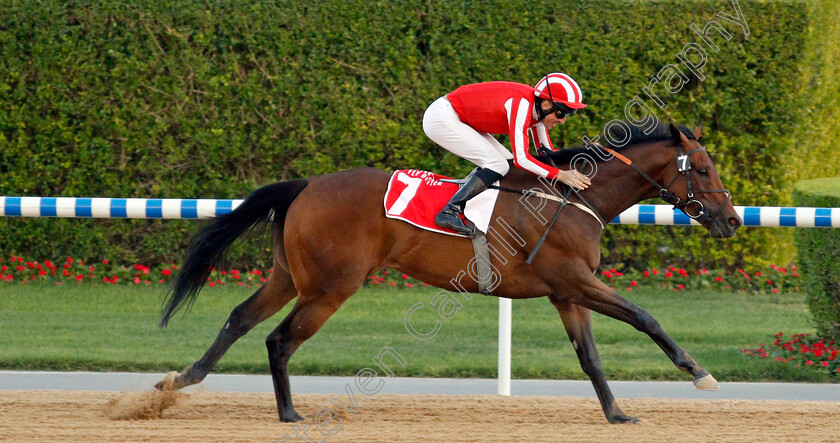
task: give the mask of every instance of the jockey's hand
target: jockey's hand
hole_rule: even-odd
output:
[[[560,170],[554,178],[563,183],[578,190],[586,189],[591,183],[590,178],[582,174],[575,170]]]

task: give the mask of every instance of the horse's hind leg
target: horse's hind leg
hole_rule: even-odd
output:
[[[589,376],[598,397],[607,420],[611,423],[637,423],[639,419],[625,415],[616,402],[607,383],[595,342],[591,327],[590,311],[582,307],[558,300],[554,297],[549,297],[560,315],[567,333],[577,354],[583,371]]]
[[[266,343],[280,421],[293,422],[303,419],[294,409],[292,402],[287,364],[290,358],[297,348],[306,340],[316,333],[326,321],[341,305],[349,296],[356,292],[358,286],[352,290],[336,291],[306,296],[300,295],[296,304],[290,313],[283,321],[266,339]]]
[[[275,314],[298,294],[292,282],[291,276],[281,268],[276,265],[274,271],[267,282],[250,297],[233,310],[212,344],[201,358],[187,367],[180,375],[172,373],[155,385],[157,389],[164,390],[179,389],[201,382],[227,351],[233,343],[252,329],[256,325]]]

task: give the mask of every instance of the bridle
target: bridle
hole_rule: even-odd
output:
[[[609,148],[597,145],[632,168],[659,190],[659,198],[670,204],[701,224],[718,216],[725,205],[731,201],[731,193],[727,190],[695,190],[692,183],[692,166],[690,160],[690,155],[707,149],[702,146],[685,153],[682,144],[678,143],[677,148],[679,153],[676,159],[679,174],[666,186],[662,186],[637,166],[629,159],[623,155]],[[710,213],[702,202],[696,199],[694,195],[702,193],[726,193],[726,199],[717,209]],[[685,202],[670,189],[681,176],[685,176],[688,190],[687,198]]]

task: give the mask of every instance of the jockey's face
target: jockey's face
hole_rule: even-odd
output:
[[[565,124],[566,118],[568,117],[564,116],[562,119],[558,119],[555,113],[551,113],[544,118],[543,122],[547,130],[551,129],[557,124]]]
[[[552,112],[545,116],[542,121],[546,128],[548,130],[552,129],[557,123],[564,124],[567,116],[565,112]],[[539,104],[544,112],[547,112],[553,109],[555,107],[548,100],[544,100]],[[564,115],[562,118],[558,118],[558,114]]]

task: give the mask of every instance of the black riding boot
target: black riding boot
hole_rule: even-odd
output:
[[[489,169],[479,169],[475,173],[471,173],[464,184],[453,196],[448,203],[435,218],[435,222],[438,226],[451,229],[460,234],[465,235],[471,238],[475,236],[476,227],[473,223],[466,219],[461,219],[466,202],[486,189],[489,184],[491,184],[503,176]]]

